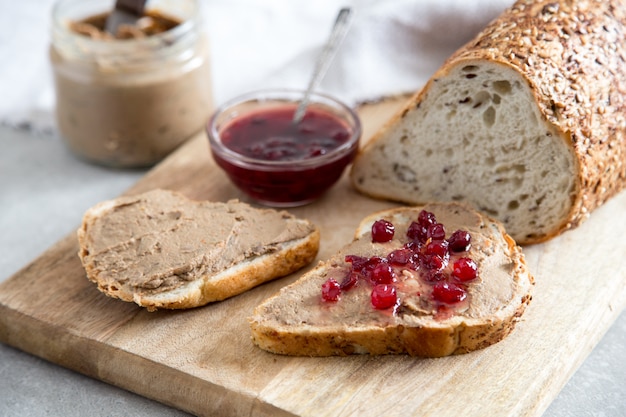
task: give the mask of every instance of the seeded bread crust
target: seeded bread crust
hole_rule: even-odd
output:
[[[275,244],[275,250],[261,255],[249,254],[244,260],[221,271],[200,274],[182,285],[167,290],[139,288],[130,284],[128,280],[111,279],[107,271],[126,267],[123,263],[103,265],[107,258],[94,254],[94,242],[101,238],[94,234],[94,225],[108,216],[114,210],[134,202],[137,197],[124,197],[101,202],[85,212],[81,226],[77,232],[80,249],[78,253],[89,280],[97,284],[99,290],[110,297],[134,303],[151,311],[159,309],[187,309],[201,306],[237,295],[263,283],[292,273],[312,262],[318,253],[320,237],[319,229],[306,219],[297,218],[286,212],[280,212],[286,229],[289,224],[301,224],[306,232],[292,240]],[[170,194],[181,201],[183,205],[202,205],[204,211],[218,208],[245,204],[233,199],[225,203],[189,200],[184,195],[165,190],[153,190],[137,198],[150,199],[159,194]],[[213,229],[215,225],[198,223],[199,228]],[[213,255],[208,252],[202,262],[208,262]],[[124,230],[125,224],[117,224],[113,227]],[[140,240],[141,236],[131,236],[128,232],[126,237]],[[185,236],[180,236],[181,245],[186,245]],[[258,209],[250,208],[250,210],[275,211],[271,209]],[[161,257],[167,257],[169,252],[164,250]],[[178,269],[189,269],[184,265],[180,265]],[[149,223],[150,215],[146,216]],[[202,264],[194,267],[201,268]]]
[[[483,30],[476,38],[454,53],[402,110],[377,133],[356,158],[351,173],[353,185],[359,191],[374,197],[416,204],[432,201],[464,200],[500,219],[519,244],[530,244],[547,240],[582,223],[591,212],[626,187],[626,3],[614,0],[566,1],[545,0],[539,1],[522,0],[517,2]],[[445,155],[418,154],[418,150],[432,151],[432,146],[445,146],[448,139],[478,156],[471,161],[459,162],[457,154],[447,161]],[[506,92],[498,91],[499,83],[521,84],[511,108],[503,111]],[[487,126],[467,124],[451,115],[451,106],[460,118],[471,119],[473,114],[481,114]],[[466,182],[450,173],[453,169],[470,171],[471,177]],[[506,126],[493,136],[489,133],[500,121],[496,112],[500,112]],[[470,77],[484,84],[484,96],[466,94],[479,90]],[[535,159],[553,171],[530,167],[527,162]],[[454,95],[440,86],[453,77],[458,77],[449,87],[456,90]],[[457,98],[459,102],[439,104],[436,96]],[[427,174],[419,169],[425,162],[438,169]],[[505,141],[508,148],[500,151],[490,142]],[[545,152],[532,141],[544,143],[552,141]],[[530,192],[517,193],[518,184],[526,185]],[[434,117],[443,120],[434,127],[427,122]],[[544,134],[526,134],[535,128]],[[491,154],[480,158],[484,149]],[[427,111],[437,116],[423,116]],[[476,110],[465,110],[477,106]]]
[[[355,354],[383,355],[388,354],[405,354],[422,357],[439,357],[465,353],[484,348],[502,340],[511,332],[529,304],[534,280],[527,270],[524,257],[520,247],[505,232],[500,223],[475,211],[468,206],[456,203],[443,203],[419,207],[402,207],[374,213],[363,220],[356,231],[355,238],[371,240],[371,226],[375,220],[385,218],[397,226],[415,219],[423,207],[439,216],[445,212],[455,215],[471,213],[480,217],[485,240],[485,253],[498,246],[505,254],[510,268],[509,283],[514,290],[507,304],[497,306],[490,314],[477,317],[466,317],[461,313],[448,318],[436,319],[431,315],[397,316],[389,321],[375,322],[363,321],[363,309],[371,309],[368,299],[364,304],[333,316],[333,308],[341,308],[341,298],[334,307],[321,301],[320,290],[328,272],[339,260],[335,257],[322,262],[291,285],[285,287],[257,307],[249,319],[253,343],[262,349],[277,354],[300,356],[343,356]],[[482,276],[480,280],[489,280],[490,276]],[[485,299],[491,299],[491,294],[485,294]],[[323,317],[316,321],[310,317]]]

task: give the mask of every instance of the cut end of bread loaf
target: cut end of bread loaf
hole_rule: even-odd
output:
[[[478,280],[467,285],[469,303],[456,306],[440,307],[429,307],[432,302],[430,286],[412,273],[405,271],[394,285],[398,288],[398,302],[395,307],[384,310],[373,309],[370,298],[371,283],[360,282],[350,289],[343,292],[336,302],[323,301],[321,293],[322,284],[331,278],[340,282],[347,272],[346,255],[380,256],[405,245],[407,228],[417,217],[423,207],[404,207],[376,213],[364,219],[356,232],[355,239],[330,259],[321,263],[294,283],[284,288],[256,308],[250,320],[253,342],[262,349],[278,354],[304,356],[322,356],[362,354],[380,355],[387,354],[406,354],[423,357],[438,357],[469,352],[489,346],[503,339],[511,332],[530,301],[534,280],[527,270],[521,249],[504,231],[501,224],[464,205],[452,203],[427,205],[423,209],[430,211],[452,231],[461,228],[472,233],[472,247],[467,255],[478,262],[480,274]],[[395,227],[395,236],[391,242],[373,243],[371,232],[373,222],[379,219],[389,220]]]
[[[500,220],[518,243],[530,243],[543,240],[562,228],[573,205],[573,195],[576,190],[577,168],[573,152],[556,128],[542,116],[528,83],[517,71],[502,64],[483,61],[465,61],[457,63],[431,81],[420,96],[364,149],[353,165],[352,180],[357,189],[372,196],[417,204],[433,201],[464,201]]]

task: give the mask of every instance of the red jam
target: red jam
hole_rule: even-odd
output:
[[[342,152],[334,152],[339,148],[346,145],[353,137],[355,131],[345,122],[331,112],[309,106],[301,123],[294,124],[292,120],[296,107],[295,103],[281,106],[257,110],[235,118],[224,126],[220,133],[222,145],[239,156],[233,158],[226,153],[213,151],[213,156],[219,166],[223,168],[235,184],[255,200],[276,205],[304,204],[317,198],[338,180],[344,169],[352,160],[358,148],[358,140]]]
[[[360,281],[366,281],[371,287],[371,304],[374,309],[383,310],[394,308],[399,305],[401,296],[397,290],[397,277],[402,276],[404,270],[414,271],[423,288],[429,289],[424,293],[413,294],[420,297],[426,296],[437,313],[437,318],[446,316],[468,300],[467,285],[478,277],[478,265],[468,255],[471,245],[471,234],[463,230],[454,231],[447,239],[444,225],[437,222],[433,213],[422,210],[417,219],[408,227],[406,235],[408,242],[398,249],[392,251],[384,257],[374,256],[369,258],[356,255],[346,255],[345,260],[350,266],[342,283],[338,284],[332,277],[322,285],[322,300],[329,302],[339,301],[342,292],[348,292]],[[390,222],[382,219],[373,223],[372,230],[372,243],[383,243],[392,239],[395,228]],[[334,291],[328,291],[331,286]]]

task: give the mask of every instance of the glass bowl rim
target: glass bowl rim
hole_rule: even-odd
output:
[[[358,143],[362,133],[362,126],[358,114],[348,105],[334,96],[321,92],[312,92],[310,98],[310,105],[320,105],[324,108],[340,111],[343,115],[342,120],[347,120],[351,135],[349,139],[336,148],[323,155],[299,160],[273,161],[258,159],[246,156],[231,150],[222,143],[216,125],[217,119],[231,108],[241,104],[257,102],[261,104],[265,101],[283,101],[287,103],[298,103],[298,99],[304,96],[306,90],[286,88],[274,88],[272,89],[260,89],[236,96],[220,105],[213,113],[206,125],[207,136],[212,150],[229,163],[245,168],[269,171],[298,171],[325,165],[335,161],[349,154]]]

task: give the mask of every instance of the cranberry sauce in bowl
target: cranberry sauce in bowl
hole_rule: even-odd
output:
[[[303,119],[295,125],[292,121],[295,111],[304,92],[296,90],[267,90],[247,94],[231,100],[218,109],[210,120],[207,129],[212,154],[214,159],[238,188],[258,203],[279,207],[300,206],[314,201],[338,181],[346,167],[353,159],[358,149],[361,130],[360,120],[354,111],[333,97],[317,93],[312,94]]]

